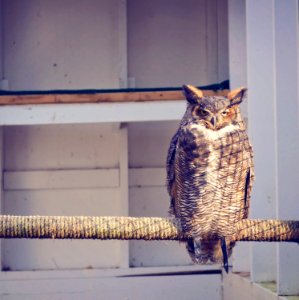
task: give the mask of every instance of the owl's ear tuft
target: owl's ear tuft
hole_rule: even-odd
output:
[[[243,101],[246,96],[247,92],[247,88],[243,87],[232,90],[232,91],[229,92],[227,96],[231,103],[230,106],[238,105],[239,104]]]
[[[187,101],[192,104],[197,104],[200,99],[204,97],[203,92],[199,89],[194,86],[190,85],[182,85],[183,93],[185,96]]]

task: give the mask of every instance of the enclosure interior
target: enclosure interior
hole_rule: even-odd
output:
[[[192,10],[186,9],[183,1],[153,1],[147,2],[130,0],[126,2],[115,0],[87,1],[64,1],[58,4],[54,1],[4,1],[2,3],[2,85],[8,85],[10,90],[35,90],[140,87],[152,87],[179,86],[185,83],[205,85],[228,79],[227,28],[226,1],[192,1]],[[4,192],[2,203],[2,213],[26,215],[118,215],[143,216],[167,216],[169,201],[165,185],[165,163],[168,144],[180,121],[138,122],[123,124],[116,122],[103,124],[87,124],[8,126],[3,129],[3,146]],[[187,265],[191,263],[183,246],[175,242],[151,242],[133,241],[129,242],[117,241],[53,241],[5,240],[2,246],[2,269],[7,270],[41,270],[156,266]]]

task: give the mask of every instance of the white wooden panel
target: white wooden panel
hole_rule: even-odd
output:
[[[229,49],[229,71],[230,85],[231,89],[237,88],[241,86],[247,86],[247,78],[246,71],[247,73],[246,56],[246,23],[245,0],[229,0],[228,5]],[[237,244],[233,251],[232,263],[233,265],[233,271],[238,272],[242,272],[246,271],[249,272],[250,268],[250,244],[243,242]],[[242,102],[242,112],[243,118],[247,119],[247,111],[248,101]]]
[[[37,170],[60,169],[105,168],[118,167],[119,153],[119,131],[117,126],[109,124],[91,124],[87,125],[41,126],[18,126],[5,128],[5,170]]]
[[[282,1],[275,0],[275,37],[276,89],[277,132],[277,175],[278,191],[277,214],[278,219],[299,219],[299,204],[298,200],[299,196],[298,183],[299,163],[299,159],[298,155],[299,151],[299,137],[298,92],[298,0]],[[295,295],[299,294],[299,253],[298,245],[283,244],[279,244],[278,249],[278,275],[277,279],[278,287],[278,294],[283,295]]]
[[[174,0],[167,0],[161,1],[157,0],[149,1],[130,0],[128,3],[128,49],[129,77],[135,78],[136,87],[178,86],[187,83],[199,85],[214,83],[209,81],[206,59],[207,55],[206,43],[207,43],[205,18],[206,12],[206,1],[202,0],[190,0],[186,1]],[[213,49],[216,49],[214,55],[213,60],[217,61],[217,44],[213,44]],[[218,19],[211,16],[211,21],[215,27]]]
[[[271,219],[276,217],[276,199],[277,195],[276,186],[276,146],[275,92],[274,47],[274,34],[273,1],[265,1],[251,0],[246,2],[247,38],[247,64],[248,86],[248,104],[249,130],[250,137],[253,144],[255,165],[256,180],[254,184],[252,196],[250,217],[253,218]],[[252,243],[252,250],[251,265],[252,263],[251,276],[254,281],[271,281],[276,279],[276,245],[269,243]]]
[[[3,214],[3,207],[4,197],[3,188],[4,190],[3,183],[3,174],[4,150],[4,146],[3,144],[4,140],[3,127],[0,127],[0,214]],[[3,240],[0,240],[0,257],[2,257],[3,252],[2,250]],[[2,259],[0,263],[0,267],[2,270]]]
[[[151,266],[162,266],[181,265],[192,264],[191,260],[188,255],[186,250],[184,244],[173,241],[130,241],[130,265],[134,267]],[[168,216],[169,202],[169,197],[165,187],[141,187],[137,188],[130,188],[130,216],[151,216],[166,217]]]
[[[67,170],[45,171],[30,171],[4,172],[4,190],[26,190],[49,189],[95,188],[106,187],[119,187],[119,169],[96,169],[94,170]]]
[[[228,274],[223,274],[223,300],[256,300],[290,300],[293,298],[283,297],[278,297],[274,291],[269,289],[270,284],[275,287],[274,283],[272,281],[267,287],[266,283],[263,287],[261,284],[251,283],[248,273],[238,274],[230,273]],[[293,299],[296,300],[296,297]]]
[[[172,137],[175,133],[179,126],[179,122],[177,121],[175,122],[149,122],[135,123],[129,124],[129,164],[131,168],[150,167],[148,168],[159,167],[165,167],[168,148]],[[178,120],[182,118],[185,108],[180,112],[182,113],[178,116]]]
[[[217,3],[217,35],[218,39],[217,43],[218,47],[218,81],[220,82],[225,80],[230,79],[229,74],[229,63],[228,54],[229,56],[228,47],[228,1],[226,0],[218,0]]]
[[[80,278],[74,279],[44,280],[34,281],[30,280],[12,281],[0,281],[0,293],[1,299],[10,300],[28,299],[33,300],[38,299],[49,299],[53,300],[64,299],[112,299],[139,299],[152,300],[169,298],[169,299],[220,300],[221,298],[221,274],[211,274],[209,275],[186,275],[166,276],[136,277],[112,278],[96,278],[88,279]]]
[[[3,29],[4,31],[3,22],[3,2],[4,1],[0,0],[0,77],[1,79],[0,84],[0,88],[2,88],[2,80],[5,74],[4,73],[3,65],[4,60],[3,43]]]
[[[169,266],[161,268],[162,267],[150,267],[128,268],[93,269],[60,270],[46,270],[24,271],[20,272],[18,271],[0,272],[0,280],[6,281],[23,280],[34,280],[41,279],[39,280],[50,279],[65,279],[86,278],[84,279],[93,278],[127,277],[147,276],[164,275],[193,274],[197,274],[204,271],[208,271],[219,272],[220,270],[219,266],[215,265],[208,265],[204,266],[196,265],[190,265],[186,266]]]
[[[120,257],[122,241],[100,241],[40,240],[5,240],[3,247],[3,266],[8,269],[15,270],[54,269],[98,268],[105,267],[118,267],[120,262]],[[85,216],[90,215],[96,216],[101,215],[112,215],[116,216],[121,214],[120,194],[119,189],[108,188],[110,189],[60,190],[30,191],[15,191],[5,192],[4,214],[27,215],[81,215]]]
[[[46,0],[42,1],[30,0],[24,1],[17,0],[13,1],[5,1],[5,65],[7,76],[10,81],[11,89],[36,89],[93,88],[119,88],[118,58],[118,32],[119,12],[117,8],[120,0],[89,0],[85,1],[75,0],[66,0],[62,1],[54,0]]]
[[[138,187],[157,186],[161,186],[165,187],[166,183],[166,168],[131,168],[129,171],[129,183],[130,187]]]
[[[90,104],[76,104],[40,105],[0,106],[0,125],[25,125],[48,124],[63,124],[86,123],[128,122],[145,121],[158,121],[177,120],[181,118],[185,110],[186,105],[184,101],[160,101],[155,102],[133,103],[112,103]]]
[[[206,32],[206,50],[207,70],[207,77],[208,83],[214,83],[219,81],[218,70],[218,31],[217,23],[218,21],[218,17],[217,13],[218,11],[217,0],[210,0],[206,2],[206,6],[204,18],[205,18],[206,26],[205,30]]]
[[[247,81],[247,77],[246,40],[246,9],[245,0],[228,0],[228,20],[229,52],[229,75],[231,88],[235,88],[246,85]]]
[[[118,53],[118,62],[117,62],[119,78],[119,88],[127,88],[128,86],[128,69],[127,46],[127,0],[119,0],[117,5],[118,13],[118,29],[117,27],[118,41],[119,46]]]
[[[228,0],[228,12],[229,16],[228,21],[229,52],[229,73],[230,85],[231,89],[237,88],[243,86],[247,86],[247,65],[246,32],[246,0]],[[248,102],[243,102],[241,105],[242,114],[247,120],[248,112]]]
[[[103,189],[83,189],[61,190],[54,190],[6,191],[4,194],[4,213],[9,214],[32,215],[67,215],[65,216],[79,215],[86,216],[91,215],[95,216],[102,215],[114,215],[116,216],[120,214],[120,194],[118,188]]]
[[[129,174],[128,167],[128,131],[127,124],[121,124],[120,133],[120,155],[119,159],[120,177],[120,193],[121,215],[124,216],[129,216],[129,181],[128,176],[129,178],[128,172]],[[129,267],[129,241],[122,241],[122,248],[120,260],[121,260],[120,267],[125,268]]]
[[[143,123],[135,123],[129,124],[129,157],[130,169],[129,173],[130,193],[130,199],[129,206],[131,216],[155,216],[168,217],[169,197],[165,186],[166,180],[166,160],[167,152],[171,138],[178,128],[178,122],[145,122]],[[134,267],[148,266],[184,265],[192,263],[185,249],[184,245],[177,242],[160,242],[130,241],[130,265]]]

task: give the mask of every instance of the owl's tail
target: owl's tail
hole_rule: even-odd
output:
[[[199,238],[195,238],[187,241],[186,247],[188,251],[190,256],[195,263],[202,264],[212,264],[219,263],[223,262],[226,272],[228,272],[228,259],[232,253],[232,249],[236,243],[226,243],[225,238],[214,240],[204,240]]]

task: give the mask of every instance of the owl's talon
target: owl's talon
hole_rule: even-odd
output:
[[[222,238],[221,239],[221,247],[223,255],[223,262],[224,268],[226,272],[227,274],[228,272],[229,267],[228,264],[228,260],[227,247],[225,239],[225,237],[224,237]]]

